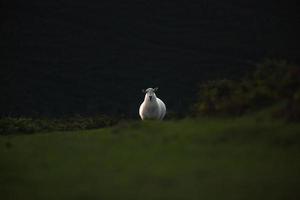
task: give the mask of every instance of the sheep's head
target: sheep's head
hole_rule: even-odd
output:
[[[154,93],[158,90],[157,86],[156,88],[149,88],[145,90],[144,88],[142,91],[144,94],[145,92],[145,100],[149,100],[148,99],[151,101],[155,99],[156,99],[156,94]]]

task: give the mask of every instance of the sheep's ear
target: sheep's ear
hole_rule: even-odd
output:
[[[141,92],[146,93],[146,90],[144,89],[141,90],[143,91]]]
[[[158,87],[155,87],[154,89],[155,93],[158,89]]]

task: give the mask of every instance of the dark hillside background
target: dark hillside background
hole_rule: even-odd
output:
[[[1,7],[1,22],[0,43],[2,52],[0,56],[0,110],[2,116],[35,116],[56,117],[75,114],[86,115],[106,114],[111,115],[122,115],[132,118],[137,117],[137,110],[143,98],[142,88],[160,86],[158,94],[166,103],[169,110],[182,114],[196,97],[197,85],[201,82],[209,79],[226,78],[239,78],[253,68],[255,64],[265,58],[281,58],[300,64],[299,27],[299,7],[287,1],[279,5],[272,1],[261,1],[257,4],[252,1],[209,1],[205,0],[193,1],[185,1],[173,0],[156,3],[147,0],[115,1],[43,0],[14,1],[2,0]]]

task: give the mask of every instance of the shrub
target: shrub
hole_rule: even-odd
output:
[[[222,114],[223,115],[238,115],[262,109],[269,106],[283,102],[285,106],[280,107],[276,116],[283,116],[289,119],[300,119],[300,68],[297,66],[286,63],[288,62],[282,61],[266,60],[266,61],[258,65],[255,71],[247,78],[238,81],[230,80],[217,80],[208,82],[200,85],[198,99],[192,109],[195,114],[210,115]]]
[[[27,134],[37,132],[61,131],[69,131],[74,130],[91,129],[100,128],[110,126],[116,124],[118,120],[107,116],[101,115],[102,116],[88,117],[76,116],[72,117],[57,119],[36,119],[20,117],[19,118],[7,117],[0,118],[0,135],[5,135],[15,133],[25,133]]]

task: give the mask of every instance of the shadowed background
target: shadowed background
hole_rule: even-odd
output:
[[[81,1],[75,0],[13,1],[3,0],[1,7],[1,21],[0,44],[3,51],[0,56],[0,87],[1,91],[0,106],[1,116],[40,116],[53,117],[78,114],[83,115],[105,114],[110,115],[122,115],[136,119],[138,107],[143,98],[141,88],[159,86],[158,96],[164,99],[170,112],[184,113],[189,105],[195,100],[197,87],[200,82],[210,79],[223,78],[238,78],[252,69],[255,63],[266,57],[284,58],[299,64],[299,29],[298,7],[287,1],[281,4],[277,4],[271,1],[256,3],[252,1],[191,1],[187,2],[177,1],[165,1],[158,3],[146,1]]]

